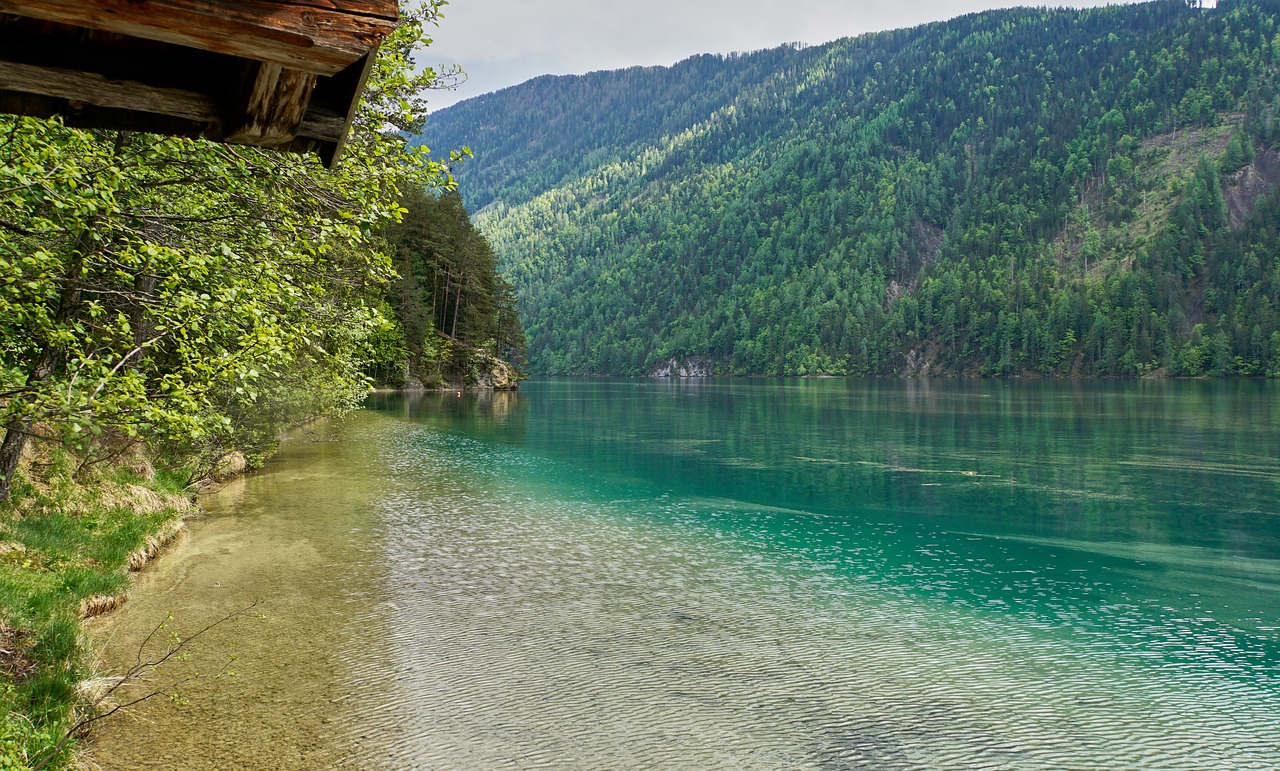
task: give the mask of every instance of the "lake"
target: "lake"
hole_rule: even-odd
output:
[[[168,662],[147,683],[162,695],[104,723],[92,748],[103,768],[495,768],[1272,769],[1280,757],[1280,384],[1261,382],[1005,382],[817,380],[550,380],[530,381],[522,393],[374,395],[361,413],[302,432],[264,469],[209,496],[185,543],[145,572],[126,608],[91,627],[106,667],[127,666],[156,626],[173,616],[141,655],[258,601],[249,615],[216,627],[191,643],[189,660]]]

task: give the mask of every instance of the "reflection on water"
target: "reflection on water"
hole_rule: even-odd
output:
[[[1280,717],[1280,419],[1273,385],[1258,383],[961,384],[822,381],[731,382],[551,381],[530,384],[522,394],[379,396],[369,411],[291,446],[268,470],[215,496],[184,549],[159,563],[129,606],[94,632],[118,666],[167,611],[189,628],[262,597],[264,616],[221,627],[167,677],[216,669],[236,652],[236,678],[203,679],[181,687],[186,704],[154,700],[137,721],[115,721],[96,744],[102,766],[437,768],[1275,768],[1280,757],[1274,726]]]

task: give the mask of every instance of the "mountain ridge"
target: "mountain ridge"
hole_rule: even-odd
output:
[[[747,374],[1260,374],[1280,368],[1280,322],[1273,307],[1276,250],[1267,240],[1275,227],[1277,3],[1240,1],[1206,12],[1168,1],[1085,10],[1009,9],[802,48],[792,46],[733,56],[697,56],[674,65],[544,80],[464,102],[429,118],[424,134],[434,146],[473,145],[477,159],[457,169],[459,186],[515,285],[530,338],[531,369],[538,373],[647,374],[671,359],[707,361],[716,372]]]

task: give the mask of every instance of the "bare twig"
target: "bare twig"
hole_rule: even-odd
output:
[[[185,638],[175,638],[160,656],[148,656],[146,650],[157,636],[173,620],[171,615],[156,626],[138,647],[135,663],[124,672],[111,678],[112,684],[90,701],[84,715],[75,721],[64,733],[60,741],[31,766],[32,771],[38,771],[50,763],[73,738],[80,735],[91,725],[121,711],[173,690],[179,686],[200,678],[201,674],[197,673],[149,690],[100,712],[99,708],[121,689],[141,683],[161,666],[186,652],[193,642],[208,632],[228,622],[248,614],[262,603],[258,600],[244,608],[217,619]],[[225,675],[234,659],[230,659],[214,676]]]

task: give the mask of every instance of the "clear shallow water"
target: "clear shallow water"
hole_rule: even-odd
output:
[[[1280,389],[1265,383],[1122,383],[1058,384],[825,381],[707,381],[687,383],[561,380],[530,383],[522,394],[373,398],[368,412],[292,443],[269,469],[214,496],[186,546],[157,565],[128,606],[94,632],[110,663],[125,661],[165,612],[189,629],[260,598],[263,617],[216,628],[169,677],[215,670],[236,653],[236,678],[206,678],[181,686],[186,705],[162,700],[104,730],[95,748],[102,766],[445,768],[1273,768],[1280,764],[1280,430]]]

